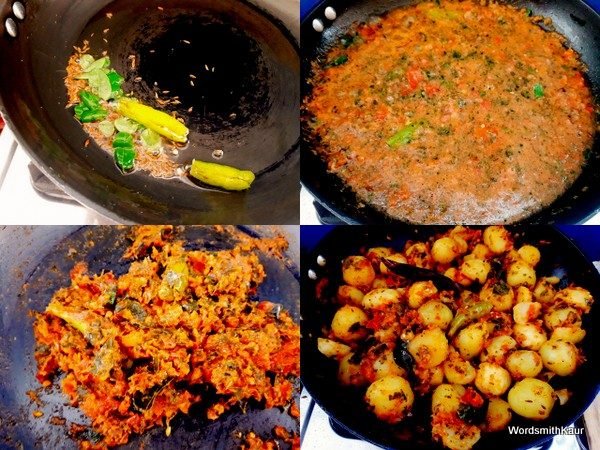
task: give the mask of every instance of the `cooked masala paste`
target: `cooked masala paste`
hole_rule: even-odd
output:
[[[549,205],[565,191],[580,175],[596,131],[594,99],[584,77],[585,68],[574,50],[567,48],[565,39],[555,32],[547,31],[550,20],[533,16],[531,11],[494,3],[444,1],[423,3],[393,10],[368,23],[355,24],[320,61],[314,61],[310,78],[311,92],[304,100],[303,121],[316,150],[327,163],[328,169],[354,190],[361,201],[382,211],[393,218],[414,223],[500,223],[520,220]]]
[[[170,422],[178,414],[187,414],[193,405],[203,402],[209,419],[217,419],[232,407],[251,401],[268,408],[287,407],[294,411],[295,384],[299,373],[299,327],[285,310],[272,302],[251,300],[266,273],[248,241],[228,250],[214,251],[188,250],[169,233],[170,228],[140,227],[124,257],[132,260],[126,273],[118,277],[111,272],[90,275],[84,262],[76,264],[71,273],[71,285],[57,290],[44,312],[35,313],[34,333],[36,341],[37,379],[47,388],[63,373],[61,387],[72,405],[78,406],[90,419],[96,441],[85,440],[80,443],[81,448],[101,449],[127,443],[131,434],[138,434],[157,426],[164,426],[167,437],[171,432]],[[206,389],[214,393],[205,398]]]

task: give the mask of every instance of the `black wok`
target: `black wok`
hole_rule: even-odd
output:
[[[303,20],[301,25],[302,41],[302,97],[310,96],[311,87],[306,81],[311,72],[311,62],[323,56],[332,45],[339,43],[339,39],[353,23],[361,22],[394,8],[416,2],[408,0],[329,0],[320,2]],[[569,45],[581,54],[583,60],[589,69],[588,78],[596,99],[600,97],[600,16],[582,0],[563,1],[543,0],[508,0],[509,3],[533,9],[535,13],[552,19],[556,30],[566,37]],[[301,181],[317,201],[345,223],[398,223],[377,209],[367,206],[358,206],[362,203],[356,196],[338,177],[328,172],[325,163],[313,150],[315,145],[303,118],[302,133],[302,162]],[[535,224],[564,223],[581,223],[600,210],[600,133],[597,133],[589,159],[582,173],[573,186],[551,205],[521,222]],[[324,18],[324,11],[329,5],[337,11],[337,18],[333,23]],[[317,18],[323,21],[326,31],[320,34],[313,29],[312,21]]]
[[[70,195],[83,204],[118,222],[132,223],[285,224],[298,223],[299,197],[299,99],[297,31],[285,8],[294,12],[292,3],[267,0],[99,0],[24,0],[26,15],[22,22],[12,14],[12,1],[2,0],[0,4],[0,109],[20,143],[40,169]],[[89,40],[92,54],[97,58],[106,50],[116,70],[127,77],[123,88],[151,106],[162,109],[155,97],[155,91],[169,91],[169,97],[179,96],[181,104],[167,108],[185,119],[191,132],[189,145],[177,157],[178,163],[189,164],[194,158],[251,170],[257,174],[257,180],[249,192],[231,193],[196,186],[184,179],[156,179],[140,171],[127,175],[121,174],[110,155],[93,144],[85,146],[87,136],[66,105],[65,70],[74,45],[80,46],[85,38]],[[14,21],[18,35],[12,38],[4,27],[7,17]],[[223,150],[224,157],[216,162],[212,155],[215,150]],[[130,54],[136,57],[135,69],[131,68]]]
[[[335,304],[317,301],[315,294],[316,283],[325,278],[330,280],[329,295],[335,296],[333,289],[340,285],[342,259],[369,247],[381,245],[402,249],[408,239],[425,239],[445,229],[441,227],[412,227],[402,226],[386,227],[338,226],[325,235],[313,227],[302,227],[301,278],[302,299],[301,308],[301,364],[302,382],[310,394],[329,416],[354,436],[385,448],[407,450],[433,448],[442,449],[432,443],[430,435],[430,396],[421,402],[415,401],[414,416],[398,425],[391,426],[377,420],[367,410],[362,399],[363,391],[342,388],[337,381],[337,363],[323,356],[317,349],[317,338],[321,335],[323,326],[329,326],[336,309]],[[542,254],[540,265],[536,268],[539,276],[554,274],[561,277],[561,285],[572,282],[590,290],[596,299],[600,298],[600,276],[594,267],[582,254],[569,239],[556,229],[548,227],[516,227],[509,228],[518,234],[517,243],[529,243],[539,246]],[[567,426],[583,413],[597,395],[600,377],[596,369],[598,361],[597,346],[593,346],[594,332],[592,325],[598,323],[598,305],[594,305],[592,312],[585,317],[583,325],[588,334],[581,345],[588,359],[573,377],[556,377],[550,381],[555,389],[568,388],[574,394],[564,406],[555,406],[550,418],[542,423],[525,420],[514,414],[511,425],[526,426]],[[483,434],[475,449],[512,449],[531,448],[550,438],[552,435],[513,435],[503,432]],[[589,241],[600,242],[600,229],[595,227],[588,230]],[[317,275],[317,281],[310,280],[307,273],[311,268]],[[316,260],[320,254],[328,263],[321,267]],[[304,247],[308,242],[313,242],[312,248]]]
[[[40,397],[44,404],[41,408],[30,401],[25,392],[41,388],[35,377],[37,369],[33,356],[34,342],[30,310],[43,310],[58,287],[69,285],[69,272],[77,261],[87,261],[92,274],[108,269],[119,275],[127,271],[127,263],[120,258],[129,243],[126,238],[128,231],[126,227],[3,227],[0,231],[0,278],[2,282],[0,288],[0,448],[51,449],[77,449],[77,443],[66,436],[71,423],[88,424],[86,418],[75,408],[71,407],[59,388],[41,392]],[[193,407],[189,416],[176,418],[171,422],[173,433],[167,438],[163,429],[153,429],[139,437],[133,437],[125,449],[149,448],[200,448],[210,450],[227,450],[239,446],[238,432],[252,431],[269,438],[274,426],[280,424],[289,430],[297,432],[298,424],[287,412],[276,409],[263,410],[252,405],[245,413],[236,408],[216,421],[208,421],[203,410]],[[280,303],[299,321],[298,248],[298,227],[290,227],[284,232],[290,242],[289,261],[284,262],[262,253],[258,255],[266,270],[267,278],[259,288],[258,297]],[[177,233],[187,244],[188,248],[217,250],[233,247],[235,240],[230,234],[203,227],[189,227]],[[254,236],[267,236],[271,231],[255,227],[240,230]],[[50,420],[54,416],[67,418],[67,426],[51,425]],[[34,419],[32,414],[37,408],[44,412],[44,417]]]

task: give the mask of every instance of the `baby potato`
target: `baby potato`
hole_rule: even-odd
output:
[[[555,397],[553,388],[547,383],[541,380],[534,378],[526,378],[514,384],[508,394],[508,402],[512,410],[519,415],[526,418],[536,420],[542,420],[548,418],[551,412],[555,402]]]
[[[444,447],[453,450],[471,450],[476,443],[481,439],[481,431],[478,426],[469,424],[465,422],[441,422],[432,426],[432,435],[440,439]]]
[[[351,348],[347,345],[328,339],[324,338],[317,338],[318,351],[327,357],[332,358],[341,358],[347,355],[351,352]]]
[[[472,280],[462,275],[457,268],[453,267],[449,267],[444,273],[444,275],[459,284],[463,286],[469,286],[472,284]]]
[[[353,286],[345,285],[341,285],[337,291],[337,297],[338,301],[342,304],[348,304],[356,306],[362,306],[362,300],[364,295],[362,291]]]
[[[465,389],[462,385],[446,384],[440,384],[434,391],[432,395],[432,412],[435,414],[440,412],[451,413],[457,411],[461,405],[461,398],[465,393]]]
[[[485,284],[480,292],[480,299],[493,305],[493,309],[500,312],[509,310],[512,308],[514,301],[514,293],[510,286],[507,285],[504,281],[500,280],[496,281],[488,280]]]
[[[354,306],[346,305],[343,306],[336,312],[332,321],[331,328],[336,337],[345,342],[351,342],[363,339],[366,335],[366,331],[365,326],[368,320],[367,315],[359,308]]]
[[[535,302],[522,302],[516,304],[513,308],[513,318],[516,324],[523,324],[531,322],[537,319],[541,313],[542,307],[541,303]]]
[[[416,335],[408,344],[408,350],[415,359],[418,366],[422,368],[432,368],[440,364],[446,359],[448,352],[448,341],[443,331],[437,328],[428,329]]]
[[[408,292],[408,304],[410,308],[417,309],[424,303],[426,299],[436,294],[438,291],[433,282],[429,281],[419,281],[414,283],[409,287]]]
[[[511,249],[513,245],[509,232],[502,226],[490,226],[485,229],[483,233],[483,237],[484,243],[494,254],[501,254],[506,252]]]
[[[586,335],[586,331],[578,326],[568,326],[564,327],[555,327],[549,340],[560,340],[576,344],[582,341]]]
[[[464,385],[471,383],[476,378],[476,370],[469,362],[461,358],[458,354],[454,353],[452,357],[444,361],[443,366],[444,375],[448,381],[453,384]]]
[[[508,425],[512,419],[512,415],[509,403],[500,398],[490,398],[486,415],[486,431],[493,432],[504,430]]]
[[[505,335],[501,335],[492,339],[486,346],[481,355],[481,361],[486,362],[490,362],[502,365],[506,359],[508,353],[517,347],[517,343],[511,336]]]
[[[373,368],[375,375],[375,379],[383,378],[384,377],[394,375],[405,377],[407,371],[396,364],[395,359],[391,350],[385,350],[373,363]]]
[[[516,261],[509,266],[507,272],[507,282],[509,286],[515,287],[523,285],[530,286],[534,286],[536,282],[536,274],[534,269],[530,265],[523,261]]]
[[[404,253],[409,264],[424,268],[432,269],[433,265],[433,259],[431,255],[427,244],[422,242],[417,242],[408,245]]]
[[[443,237],[438,239],[433,243],[431,251],[432,256],[435,261],[442,264],[447,264],[451,262],[460,255],[460,249],[458,245],[455,240],[450,237]]]
[[[489,259],[493,257],[493,254],[489,248],[484,244],[478,243],[480,244],[476,244],[472,251],[472,254],[475,258],[485,260]]]
[[[346,284],[360,288],[366,288],[370,287],[374,280],[376,275],[371,263],[367,258],[360,256],[349,256],[343,261],[342,268],[342,275]]]
[[[549,340],[542,345],[539,351],[544,367],[561,376],[567,376],[573,374],[577,368],[578,356],[578,351],[574,344],[564,341]]]
[[[386,278],[380,276],[376,276],[371,286],[371,290],[378,289],[386,289],[390,287]]]
[[[405,256],[400,253],[394,253],[390,255],[385,258],[391,261],[403,264],[407,264],[407,260]],[[382,262],[380,262],[379,269],[382,274],[387,275],[391,274],[392,273],[386,265]]]
[[[365,399],[370,408],[379,419],[388,423],[392,424],[400,422],[411,410],[414,400],[414,395],[409,383],[407,380],[400,376],[386,376],[375,381],[369,386],[365,395]]]
[[[400,294],[397,290],[393,289],[389,289],[375,289],[368,292],[364,297],[362,301],[362,305],[367,309],[380,309],[392,304],[399,303],[400,301]]]
[[[484,362],[479,365],[475,380],[475,385],[479,391],[489,397],[496,396],[500,396],[508,390],[511,384],[511,377],[509,372],[501,366],[493,363]]]
[[[575,308],[569,307],[551,307],[546,313],[544,317],[544,322],[547,328],[552,330],[558,327],[572,326],[576,326],[580,327],[582,323],[580,314]]]
[[[469,360],[480,354],[483,349],[485,341],[487,338],[488,333],[487,328],[484,323],[476,323],[468,326],[460,331],[455,339],[455,346],[464,360]]]
[[[559,279],[555,277],[543,277],[537,282],[533,291],[533,295],[535,299],[539,302],[546,304],[552,302],[556,293],[554,286]]]
[[[534,267],[540,262],[541,256],[539,249],[537,247],[530,245],[524,245],[517,250],[517,251],[522,260],[532,267]]]
[[[340,360],[338,368],[338,379],[344,386],[361,386],[367,383],[367,381],[361,372],[360,361],[355,361],[355,353],[349,353]]]
[[[513,328],[514,332],[514,337],[521,348],[538,351],[547,339],[547,337],[543,329],[538,324],[527,323],[529,324],[515,324]]]
[[[430,386],[438,386],[444,382],[444,372],[441,364],[435,367],[427,370],[427,383]]]
[[[525,302],[529,302],[533,301],[533,295],[531,291],[528,287],[524,286],[518,286],[516,290],[516,302],[518,303]]]
[[[470,280],[479,282],[480,284],[484,284],[491,268],[490,264],[486,261],[480,259],[472,258],[473,259],[464,260],[459,269],[459,272],[465,276]]]
[[[534,378],[540,373],[543,368],[542,358],[537,352],[529,350],[517,350],[509,355],[506,361],[506,366],[510,373],[513,379],[518,380],[525,378]]]
[[[441,329],[447,329],[453,318],[453,314],[450,308],[439,301],[431,300],[425,303],[417,310],[422,323],[427,326],[434,326]]]
[[[382,258],[387,258],[395,252],[392,248],[386,247],[372,247],[374,248],[369,248],[366,254],[366,257],[373,262],[375,262]]]
[[[554,302],[562,301],[575,308],[579,309],[585,313],[589,313],[592,304],[594,300],[590,292],[584,288],[578,287],[569,287],[559,291],[554,298]]]

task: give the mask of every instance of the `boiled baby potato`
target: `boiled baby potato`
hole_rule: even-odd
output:
[[[535,420],[542,420],[548,418],[551,412],[555,402],[555,397],[553,388],[547,383],[541,380],[533,378],[526,378],[514,384],[508,394],[508,402],[513,411],[523,417]]]
[[[347,305],[343,306],[336,312],[332,321],[331,328],[335,336],[341,340],[347,342],[351,342],[363,339],[366,335],[366,331],[365,326],[368,320],[367,315],[359,308],[354,306]]]
[[[517,251],[522,260],[532,267],[534,267],[540,262],[541,256],[539,249],[537,247],[530,245],[524,245],[517,250]]]
[[[470,383],[476,378],[476,369],[472,366],[470,362],[463,359],[455,352],[450,358],[445,360],[443,364],[443,370],[446,378],[451,384],[465,385]]]
[[[580,327],[582,323],[581,316],[578,310],[572,307],[551,307],[546,312],[544,319],[544,325],[551,330],[560,327],[576,326]]]
[[[547,340],[547,336],[541,326],[530,323],[525,324],[515,324],[513,328],[514,332],[514,337],[521,348],[532,350],[539,350],[544,342]]]
[[[337,298],[341,304],[348,304],[356,306],[361,306],[364,295],[362,291],[353,286],[347,285],[341,285],[337,291]]]
[[[402,264],[407,264],[407,260],[405,256],[400,253],[394,253],[386,257],[388,260]],[[382,262],[380,262],[379,269],[382,274],[387,275],[391,274],[392,273],[388,267]]]
[[[549,340],[542,345],[539,351],[544,366],[558,375],[563,376],[567,376],[573,374],[577,368],[578,358],[578,351],[574,344],[564,341]]]
[[[327,357],[334,358],[341,358],[347,355],[351,352],[351,347],[347,345],[328,339],[324,338],[318,338],[317,343],[319,352],[320,352]]]
[[[434,391],[432,395],[432,411],[434,414],[440,412],[450,413],[458,411],[461,405],[461,398],[465,393],[465,389],[462,385],[448,384],[440,384]]]
[[[550,340],[560,340],[570,342],[576,344],[582,341],[586,335],[586,331],[578,326],[570,326],[564,327],[557,327],[553,330]]]
[[[367,309],[374,309],[383,308],[389,305],[401,302],[400,301],[400,295],[398,291],[394,289],[385,288],[383,289],[380,288],[369,291],[362,299],[362,305]]]
[[[448,354],[448,341],[444,332],[436,327],[432,329],[428,329],[416,335],[408,344],[408,350],[415,359],[418,365],[423,368],[432,368],[442,363],[446,358]]]
[[[409,263],[418,267],[426,268],[431,269],[433,266],[433,258],[432,258],[427,244],[423,242],[417,242],[407,246],[404,253]]]
[[[513,318],[515,323],[522,324],[528,323],[533,321],[538,318],[541,313],[542,307],[541,303],[535,302],[522,302],[516,304],[513,308]]]
[[[543,277],[538,280],[533,291],[533,295],[535,299],[539,302],[546,304],[552,302],[555,296],[556,292],[554,285],[561,281],[555,277]]]
[[[367,250],[366,257],[369,259],[374,261],[379,259],[386,258],[393,254],[394,250],[392,248],[386,247],[374,247]]]
[[[488,342],[481,355],[481,362],[492,362],[497,364],[501,364],[505,361],[508,354],[517,347],[517,343],[511,336],[505,335],[499,335]]]
[[[533,294],[531,290],[527,287],[525,286],[518,286],[516,290],[516,302],[518,303],[525,302],[529,302],[533,301]]]
[[[404,378],[400,376],[391,375],[378,379],[369,386],[365,395],[365,399],[370,408],[377,417],[381,420],[392,424],[400,422],[411,410],[414,400],[414,395],[409,382]]]
[[[506,366],[510,373],[513,379],[518,380],[525,378],[534,378],[540,373],[543,368],[542,358],[537,352],[529,350],[517,350],[509,355],[506,361]]]
[[[426,326],[431,326],[446,330],[453,319],[453,314],[450,308],[439,301],[431,300],[425,303],[417,310],[422,323]]]
[[[438,239],[433,243],[431,253],[434,260],[439,263],[443,264],[447,264],[451,262],[460,255],[460,247],[454,239],[450,237],[443,237]]]
[[[436,294],[438,291],[433,282],[429,281],[419,281],[414,283],[409,287],[408,292],[408,304],[410,308],[417,309],[424,303],[426,299]]]
[[[343,385],[350,386],[361,386],[367,383],[367,381],[361,372],[360,362],[355,361],[356,357],[355,353],[349,353],[340,360],[338,368],[338,379]]]
[[[584,288],[578,287],[569,287],[559,291],[554,298],[554,302],[562,301],[566,303],[570,306],[577,308],[585,313],[589,313],[592,304],[594,300],[590,292]]]
[[[486,431],[493,432],[504,430],[508,425],[512,419],[512,415],[509,403],[500,398],[490,398],[486,415]]]
[[[476,323],[468,326],[460,331],[455,340],[455,345],[460,354],[465,360],[469,360],[480,354],[483,350],[485,341],[488,335],[487,327],[482,323]]]
[[[493,305],[493,309],[501,312],[510,310],[513,306],[515,296],[512,288],[503,281],[499,280],[488,280],[483,287],[479,294],[482,301],[491,303]]]
[[[486,261],[475,258],[470,259],[465,259],[461,265],[459,269],[460,273],[467,277],[470,280],[479,282],[480,284],[484,284],[487,278],[491,268],[490,264]]]
[[[490,226],[485,229],[483,235],[483,239],[486,246],[495,254],[501,254],[506,252],[512,248],[512,241],[509,232],[502,226]]]
[[[508,267],[507,274],[507,282],[510,286],[515,287],[524,285],[527,286],[534,286],[536,282],[536,274],[534,268],[532,267],[524,261],[520,260],[513,263]]]
[[[373,371],[375,375],[375,379],[378,379],[393,375],[398,376],[406,376],[406,370],[397,365],[392,351],[388,349],[383,352],[373,363]]]
[[[360,256],[349,256],[343,261],[342,268],[342,273],[344,281],[349,285],[361,288],[366,288],[370,287],[374,280],[376,275],[371,263],[367,258]]]
[[[479,391],[489,397],[496,396],[500,396],[507,391],[511,384],[511,377],[509,372],[501,366],[496,364],[484,362],[479,365],[479,366],[475,380],[475,385]]]

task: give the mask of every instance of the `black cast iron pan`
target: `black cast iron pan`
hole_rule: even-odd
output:
[[[374,246],[389,246],[401,250],[406,240],[424,240],[448,228],[436,227],[381,226],[376,227],[337,226],[318,241],[312,249],[305,248],[304,243],[316,232],[308,227],[302,228],[301,283],[302,294],[301,313],[301,376],[303,384],[315,400],[331,418],[356,437],[387,449],[442,449],[432,442],[430,434],[430,396],[421,402],[415,402],[413,417],[395,426],[385,425],[368,412],[362,399],[364,392],[341,387],[337,380],[337,363],[323,356],[317,349],[317,338],[321,336],[323,326],[329,327],[336,308],[335,304],[316,301],[315,288],[318,281],[328,277],[331,299],[335,296],[334,290],[341,284],[341,262],[345,257]],[[509,229],[518,235],[517,244],[530,243],[539,247],[543,256],[536,270],[539,276],[554,274],[561,277],[561,286],[571,282],[589,289],[596,299],[600,298],[600,275],[570,240],[552,227],[524,227],[516,226]],[[587,360],[573,377],[556,377],[549,382],[557,389],[567,388],[574,393],[565,406],[555,406],[550,418],[542,423],[524,420],[514,413],[511,425],[533,426],[567,426],[582,414],[596,397],[600,382],[600,377],[595,369],[599,357],[594,341],[593,325],[599,321],[598,305],[594,305],[590,314],[584,317],[584,324],[587,334],[582,344]],[[505,432],[483,434],[475,449],[522,449],[531,448],[550,438],[552,435],[512,434]],[[590,228],[593,239],[600,240],[600,230]],[[311,268],[318,276],[314,282],[307,275]],[[326,263],[323,267],[316,262],[319,255],[325,258]]]
[[[339,43],[339,39],[353,23],[368,21],[369,17],[378,15],[395,8],[416,2],[409,0],[328,0],[320,2],[303,20],[301,25],[302,41],[302,97],[310,96],[311,88],[306,81],[311,72],[311,62],[324,55],[332,45]],[[596,99],[600,97],[600,16],[582,0],[563,1],[543,0],[510,0],[506,2],[533,9],[535,13],[552,19],[556,30],[567,38],[568,44],[578,52],[589,69],[588,78]],[[338,177],[327,172],[326,166],[319,156],[312,151],[315,145],[308,129],[303,123],[302,130],[302,165],[301,182],[321,204],[346,223],[394,223],[389,216],[369,206],[359,207],[362,202],[355,195]],[[530,224],[578,223],[586,220],[600,209],[600,133],[597,133],[589,159],[581,175],[571,188],[551,205],[538,213],[521,222]],[[333,22],[325,19],[324,11],[329,5],[337,11],[337,19]],[[323,21],[326,29],[322,34],[313,30],[312,21],[317,18]]]
[[[285,224],[298,222],[299,156],[297,151],[299,136],[299,56],[294,32],[265,10],[270,2],[263,0],[99,0],[21,0],[25,7],[25,20],[15,19],[11,9],[13,1],[0,1],[0,109],[20,143],[43,172],[75,199],[118,222],[131,223]],[[126,76],[124,89],[151,106],[163,109],[156,101],[155,92],[169,91],[169,97],[178,96],[182,104],[166,109],[184,117],[191,132],[189,146],[179,152],[178,163],[189,164],[194,158],[252,170],[259,176],[249,192],[229,193],[195,186],[178,179],[155,179],[140,171],[125,176],[120,173],[111,156],[93,144],[85,148],[87,135],[66,108],[65,69],[74,45],[80,46],[85,38],[89,40],[92,54],[97,57],[106,50],[116,70]],[[18,33],[15,39],[4,28],[7,17],[14,21]],[[212,155],[215,150],[223,150],[224,157],[216,162]],[[130,54],[136,57],[135,69],[131,68]]]
[[[41,388],[35,377],[37,368],[33,357],[34,343],[30,310],[42,311],[58,287],[69,286],[69,272],[77,261],[88,261],[90,273],[110,270],[117,274],[125,273],[128,263],[120,258],[130,242],[126,238],[130,229],[119,227],[42,227],[1,227],[0,232],[0,278],[2,282],[0,286],[0,449],[77,449],[77,443],[66,435],[71,423],[88,424],[86,418],[75,408],[71,407],[58,387],[49,392],[44,391],[39,395],[45,405],[37,406],[27,397],[26,391]],[[203,409],[193,407],[189,416],[176,418],[171,423],[174,432],[167,438],[163,429],[153,429],[139,437],[133,437],[124,449],[155,448],[226,450],[238,447],[241,443],[237,433],[253,431],[264,437],[270,437],[274,426],[281,425],[291,431],[298,432],[298,425],[287,412],[279,409],[264,410],[252,404],[245,413],[236,408],[215,421],[206,420]],[[285,233],[290,242],[289,261],[284,262],[260,252],[259,257],[266,270],[267,278],[259,288],[257,297],[282,304],[299,321],[298,248],[298,229],[290,227]],[[230,234],[203,227],[189,227],[177,232],[176,236],[185,241],[188,248],[216,250],[231,248],[236,240]],[[268,236],[270,231],[254,227],[241,230],[253,236]],[[49,422],[54,415],[68,420],[65,426],[53,425]],[[35,409],[43,410],[44,416],[37,420],[31,415]]]

